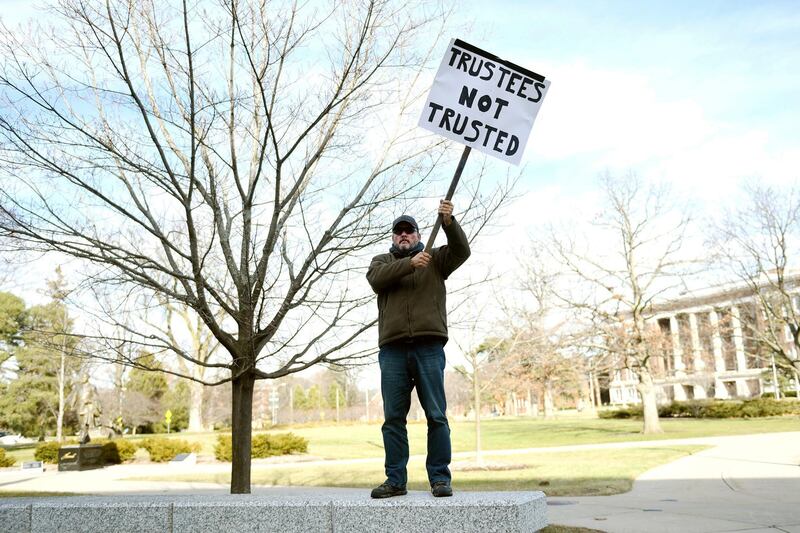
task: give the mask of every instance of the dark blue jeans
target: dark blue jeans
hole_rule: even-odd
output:
[[[409,343],[399,341],[381,346],[379,353],[379,361],[381,372],[381,389],[384,407],[384,422],[382,429],[385,452],[385,468],[387,480],[394,486],[405,486],[407,482],[407,465],[409,457],[409,447],[406,426],[412,390],[416,387],[419,400],[427,418],[427,453],[426,466],[429,482],[444,481],[450,483],[451,475],[448,467],[451,460],[450,430],[446,414],[446,402],[444,384],[445,355],[443,348],[445,340],[434,337],[417,339]]]

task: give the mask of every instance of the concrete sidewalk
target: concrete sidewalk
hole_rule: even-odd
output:
[[[714,438],[715,447],[650,470],[638,478],[630,492],[613,496],[548,498],[548,516],[550,523],[598,529],[609,532],[726,532],[730,531],[767,532],[779,531],[800,533],[800,432]]]

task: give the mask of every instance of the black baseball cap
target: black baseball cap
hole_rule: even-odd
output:
[[[395,219],[392,225],[392,230],[394,230],[399,224],[404,223],[411,225],[416,232],[420,232],[419,231],[418,225],[414,218],[408,215],[402,215]]]

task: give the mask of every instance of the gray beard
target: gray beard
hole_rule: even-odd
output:
[[[414,246],[406,250],[402,250],[393,243],[390,248],[390,252],[397,257],[405,257],[412,256],[421,251],[424,250],[424,244],[420,241]]]

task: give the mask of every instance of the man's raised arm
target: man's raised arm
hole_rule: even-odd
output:
[[[379,293],[390,287],[397,282],[403,277],[413,272],[414,268],[412,264],[412,259],[408,257],[393,261],[387,256],[377,256],[372,260],[366,276],[369,283],[375,293]]]

